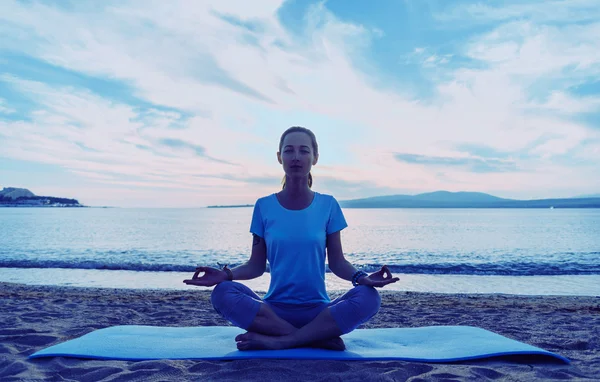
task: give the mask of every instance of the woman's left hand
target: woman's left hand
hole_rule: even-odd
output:
[[[376,287],[382,287],[391,283],[396,283],[399,279],[398,277],[393,277],[391,272],[390,272],[388,267],[385,264],[380,270],[369,275],[363,277],[358,280],[358,285],[364,285]]]

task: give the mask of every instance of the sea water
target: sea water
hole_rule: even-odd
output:
[[[370,273],[385,264],[402,280],[385,289],[450,293],[506,293],[523,294],[600,295],[600,209],[343,209],[349,227],[342,231],[342,244],[347,260]],[[0,281],[34,284],[135,288],[186,289],[195,287],[184,285],[181,280],[190,277],[196,266],[228,264],[232,267],[249,259],[252,240],[249,228],[252,212],[251,208],[135,209],[115,208],[0,208]],[[327,285],[330,290],[349,288],[350,283],[327,272]],[[268,289],[269,277],[267,273],[261,278],[244,282],[258,291]]]

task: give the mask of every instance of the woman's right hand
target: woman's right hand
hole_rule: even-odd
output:
[[[189,285],[204,286],[208,287],[213,286],[223,281],[227,281],[227,274],[225,271],[210,267],[197,267],[192,279],[187,279],[183,281],[185,284]],[[199,278],[198,275],[203,272],[204,274]]]

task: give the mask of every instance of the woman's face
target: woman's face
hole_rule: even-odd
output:
[[[310,171],[312,166],[316,164],[318,159],[318,154],[314,153],[311,139],[308,134],[301,132],[292,132],[285,136],[282,146],[281,151],[277,153],[279,163],[282,164],[285,172],[289,176],[306,176]]]

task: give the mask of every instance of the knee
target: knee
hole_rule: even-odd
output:
[[[333,316],[341,331],[345,334],[350,332],[369,320],[378,312],[381,302],[381,298],[377,290],[373,287],[369,286],[359,285],[352,289],[347,296],[347,298],[334,305],[330,308]]]
[[[360,305],[361,310],[364,314],[367,319],[372,317],[379,311],[381,304],[381,297],[377,289],[371,286],[360,285],[356,287],[359,300],[360,300]]]
[[[218,311],[220,311],[219,307],[222,307],[223,303],[228,300],[226,296],[229,294],[234,287],[234,283],[230,281],[223,281],[215,286],[211,294],[211,302],[214,308]]]

